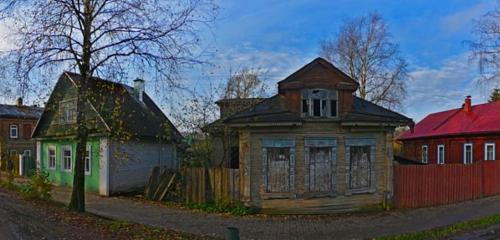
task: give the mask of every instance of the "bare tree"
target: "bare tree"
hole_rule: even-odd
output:
[[[225,83],[223,99],[237,99],[241,98],[262,97],[265,93],[266,88],[264,80],[262,79],[264,74],[263,70],[260,68],[254,68],[244,67],[239,70],[234,72],[230,70],[230,75],[226,84]]]
[[[498,85],[500,82],[500,1],[497,0],[495,9],[492,10],[483,15],[480,19],[476,20],[473,29],[473,34],[475,39],[471,41],[467,41],[472,51],[471,60],[477,61],[480,72],[482,76],[482,80],[481,83],[489,83]]]
[[[88,131],[85,122],[84,108],[88,83],[96,76],[102,75],[114,77],[135,71],[151,71],[160,83],[176,84],[175,77],[178,70],[183,64],[201,63],[195,54],[200,43],[199,30],[214,20],[216,7],[211,0],[174,0],[170,1],[154,0],[2,0],[0,8],[4,19],[9,19],[15,23],[16,48],[8,54],[17,61],[16,72],[27,82],[34,70],[54,66],[64,66],[77,71],[82,76],[78,86],[77,103],[76,134],[77,148],[72,197],[69,205],[69,209],[81,212],[85,211],[84,197],[84,160]]]
[[[366,99],[389,108],[401,108],[403,100],[406,94],[404,81],[408,76],[407,63],[401,56],[398,45],[392,42],[391,35],[387,25],[379,13],[373,12],[368,15],[346,20],[341,27],[336,37],[321,41],[320,46],[320,54],[327,59],[331,61],[343,71],[359,82],[360,85],[357,93],[361,98]]]

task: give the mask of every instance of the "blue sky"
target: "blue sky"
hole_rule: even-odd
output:
[[[212,33],[217,51],[216,58],[220,65],[236,67],[243,66],[259,66],[268,70],[268,79],[271,89],[275,89],[275,83],[318,56],[318,45],[322,39],[334,36],[344,19],[366,14],[372,11],[378,11],[385,19],[396,42],[409,63],[411,79],[407,81],[408,93],[403,112],[418,121],[428,113],[460,106],[465,96],[471,93],[474,103],[485,102],[489,90],[478,88],[475,83],[478,73],[475,64],[468,62],[468,48],[463,41],[472,38],[471,31],[472,21],[494,7],[494,1],[435,1],[377,1],[373,0],[359,1],[307,1],[303,0],[281,1],[255,0],[257,1],[224,1],[219,3],[221,8],[218,22]],[[209,79],[216,81],[226,78],[226,74],[219,72],[207,77],[199,77],[195,82],[202,85]]]
[[[473,21],[494,7],[495,0],[484,1],[462,0],[422,0],[416,1],[360,0],[356,1],[339,0],[323,1],[301,0],[280,1],[264,0],[238,0],[228,1],[216,0],[221,8],[214,28],[202,34],[207,44],[213,47],[213,66],[186,70],[183,78],[188,88],[204,89],[211,84],[217,84],[227,79],[230,68],[235,69],[242,67],[262,67],[265,71],[271,95],[276,89],[276,82],[282,79],[318,56],[318,45],[321,40],[335,35],[344,19],[364,15],[372,11],[377,11],[385,18],[393,37],[394,42],[398,43],[403,54],[408,61],[411,79],[406,80],[408,95],[404,103],[403,113],[417,121],[432,112],[459,107],[466,95],[472,95],[474,104],[485,102],[489,93],[489,89],[481,88],[476,84],[478,73],[476,66],[468,61],[468,48],[464,41],[472,38],[471,29]],[[162,100],[162,96],[155,96],[167,113],[173,104]],[[0,33],[5,34],[9,32],[0,24]],[[0,50],[9,44],[0,41]],[[148,92],[155,92],[149,87]]]

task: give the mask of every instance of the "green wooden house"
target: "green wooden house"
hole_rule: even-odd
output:
[[[96,192],[104,196],[120,192],[125,192],[141,189],[146,183],[153,166],[163,166],[174,169],[180,167],[177,155],[181,135],[167,117],[145,92],[144,81],[139,79],[134,81],[134,87],[98,78],[94,78],[88,85],[89,91],[85,108],[85,119],[89,133],[85,162],[85,186],[87,191]],[[74,139],[76,131],[76,98],[80,80],[80,75],[68,72],[64,72],[60,77],[46,105],[43,113],[35,128],[33,135],[37,142],[37,164],[38,168],[49,173],[49,178],[57,185],[72,186],[76,152],[76,143]]]

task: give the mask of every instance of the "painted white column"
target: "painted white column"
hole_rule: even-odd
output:
[[[109,187],[109,170],[110,142],[108,138],[101,138],[100,141],[100,153],[99,172],[100,176],[99,181],[99,191],[100,195],[105,196],[109,196],[110,192]]]
[[[19,176],[23,176],[24,174],[24,170],[23,172],[24,167],[23,154],[19,154],[18,156],[19,166],[18,173],[19,171]]]
[[[37,141],[36,144],[36,167],[37,169],[41,169],[42,165],[41,164],[41,158],[42,152],[41,145],[42,147],[41,141]]]

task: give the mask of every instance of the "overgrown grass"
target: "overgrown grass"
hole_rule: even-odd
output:
[[[237,202],[232,202],[228,200],[221,200],[223,201],[216,202],[212,202],[201,204],[189,203],[185,205],[187,208],[192,209],[197,209],[205,212],[212,213],[227,213],[236,216],[242,216],[249,215],[254,213],[253,209],[250,208],[245,206],[241,203]]]
[[[374,238],[376,240],[409,240],[432,239],[441,239],[455,235],[469,230],[482,229],[486,228],[492,225],[500,223],[500,214],[496,214],[487,217],[465,221],[454,224],[451,225],[424,231],[412,233],[397,235]]]

